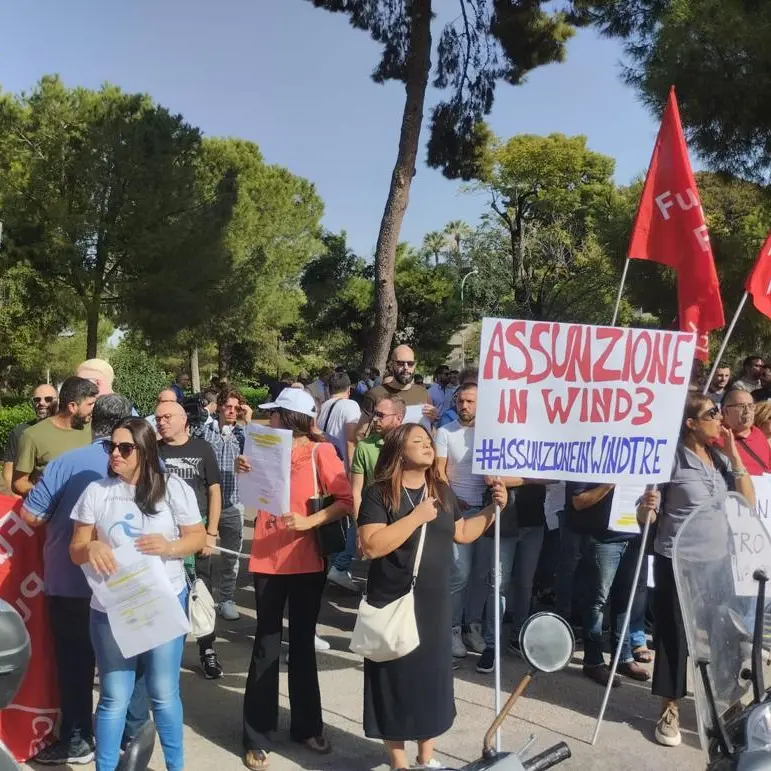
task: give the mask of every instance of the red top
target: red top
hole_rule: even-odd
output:
[[[746,438],[735,438],[736,447],[748,473],[752,476],[759,476],[765,473],[771,473],[771,446],[762,431],[754,425]],[[722,441],[718,445],[722,450],[723,446]]]
[[[251,573],[272,574],[298,574],[324,571],[325,567],[318,545],[316,529],[299,532],[287,529],[281,517],[277,517],[259,509],[256,519],[249,568]],[[351,487],[342,462],[339,458],[333,445],[329,442],[309,443],[292,447],[290,490],[290,512],[307,516],[311,514],[309,500],[314,494],[314,486],[311,455],[314,444],[316,448],[316,463],[319,479],[319,494],[334,495],[336,501],[346,503],[350,512],[353,508],[353,499]]]

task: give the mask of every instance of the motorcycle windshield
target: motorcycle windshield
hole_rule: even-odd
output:
[[[693,670],[693,683],[702,748],[707,749],[707,734],[713,726],[712,714],[699,670],[699,662],[706,662],[719,717],[729,719],[752,701],[753,691],[749,674],[757,592],[757,583],[752,577],[754,571],[762,567],[771,577],[771,539],[763,522],[740,495],[731,493],[724,497],[714,499],[697,508],[680,528],[673,549],[673,567]],[[768,655],[764,651],[764,675],[767,683],[771,685],[767,663]],[[657,624],[667,620],[656,619]]]

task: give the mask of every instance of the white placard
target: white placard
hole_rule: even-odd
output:
[[[558,529],[559,525],[558,514],[565,509],[566,495],[566,487],[564,482],[559,482],[546,485],[546,494],[544,506],[545,519],[548,530],[553,530]]]
[[[422,425],[427,431],[431,432],[431,422],[423,413],[423,407],[427,405],[411,405],[406,407],[403,423],[413,423]]]
[[[645,492],[645,484],[621,485],[614,488],[608,529],[616,532],[640,534],[641,530],[636,518],[637,506],[639,500]]]
[[[757,593],[757,583],[752,577],[754,570],[763,569],[771,576],[771,539],[768,534],[771,523],[771,475],[752,476],[756,499],[756,507],[754,511],[739,505],[737,499],[730,496],[726,502],[726,514],[733,541],[732,565],[735,591],[737,595],[755,597]]]
[[[473,469],[476,474],[494,474],[588,482],[662,483],[669,481],[694,354],[695,340],[693,333],[485,318],[482,325]]]
[[[117,573],[107,577],[96,572],[87,564],[82,566],[87,580],[96,597],[108,615],[111,631],[124,657],[129,658],[140,654],[188,633],[190,629],[189,622],[183,610],[160,557],[144,555],[138,552],[132,540],[112,550],[118,567]]]
[[[239,476],[239,493],[242,501],[246,507],[267,512],[275,516],[281,516],[290,511],[290,487],[292,432],[284,429],[277,429],[252,423],[247,429],[244,453],[251,466],[251,471]]]

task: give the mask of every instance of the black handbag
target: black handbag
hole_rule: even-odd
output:
[[[345,551],[347,532],[347,516],[338,520],[320,525],[316,530],[321,556],[326,557]],[[314,495],[308,500],[312,515],[330,506],[335,500],[333,495],[325,494],[320,488],[320,484],[315,457],[318,444],[314,444],[311,457],[314,481]]]

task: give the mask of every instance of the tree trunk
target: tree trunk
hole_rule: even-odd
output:
[[[197,346],[194,346],[191,351],[190,356],[190,374],[192,382],[192,388],[194,393],[200,393],[201,391],[199,363],[199,350]]]
[[[401,226],[408,203],[410,185],[414,175],[424,108],[425,96],[431,65],[431,0],[413,0],[411,7],[411,24],[405,88],[406,98],[401,127],[398,152],[376,246],[375,265],[376,296],[374,325],[365,359],[365,366],[376,366],[383,372],[397,324],[398,308],[394,285],[396,253]]]
[[[99,304],[96,302],[92,302],[86,305],[87,339],[87,343],[86,358],[89,359],[97,357],[98,338]]]

